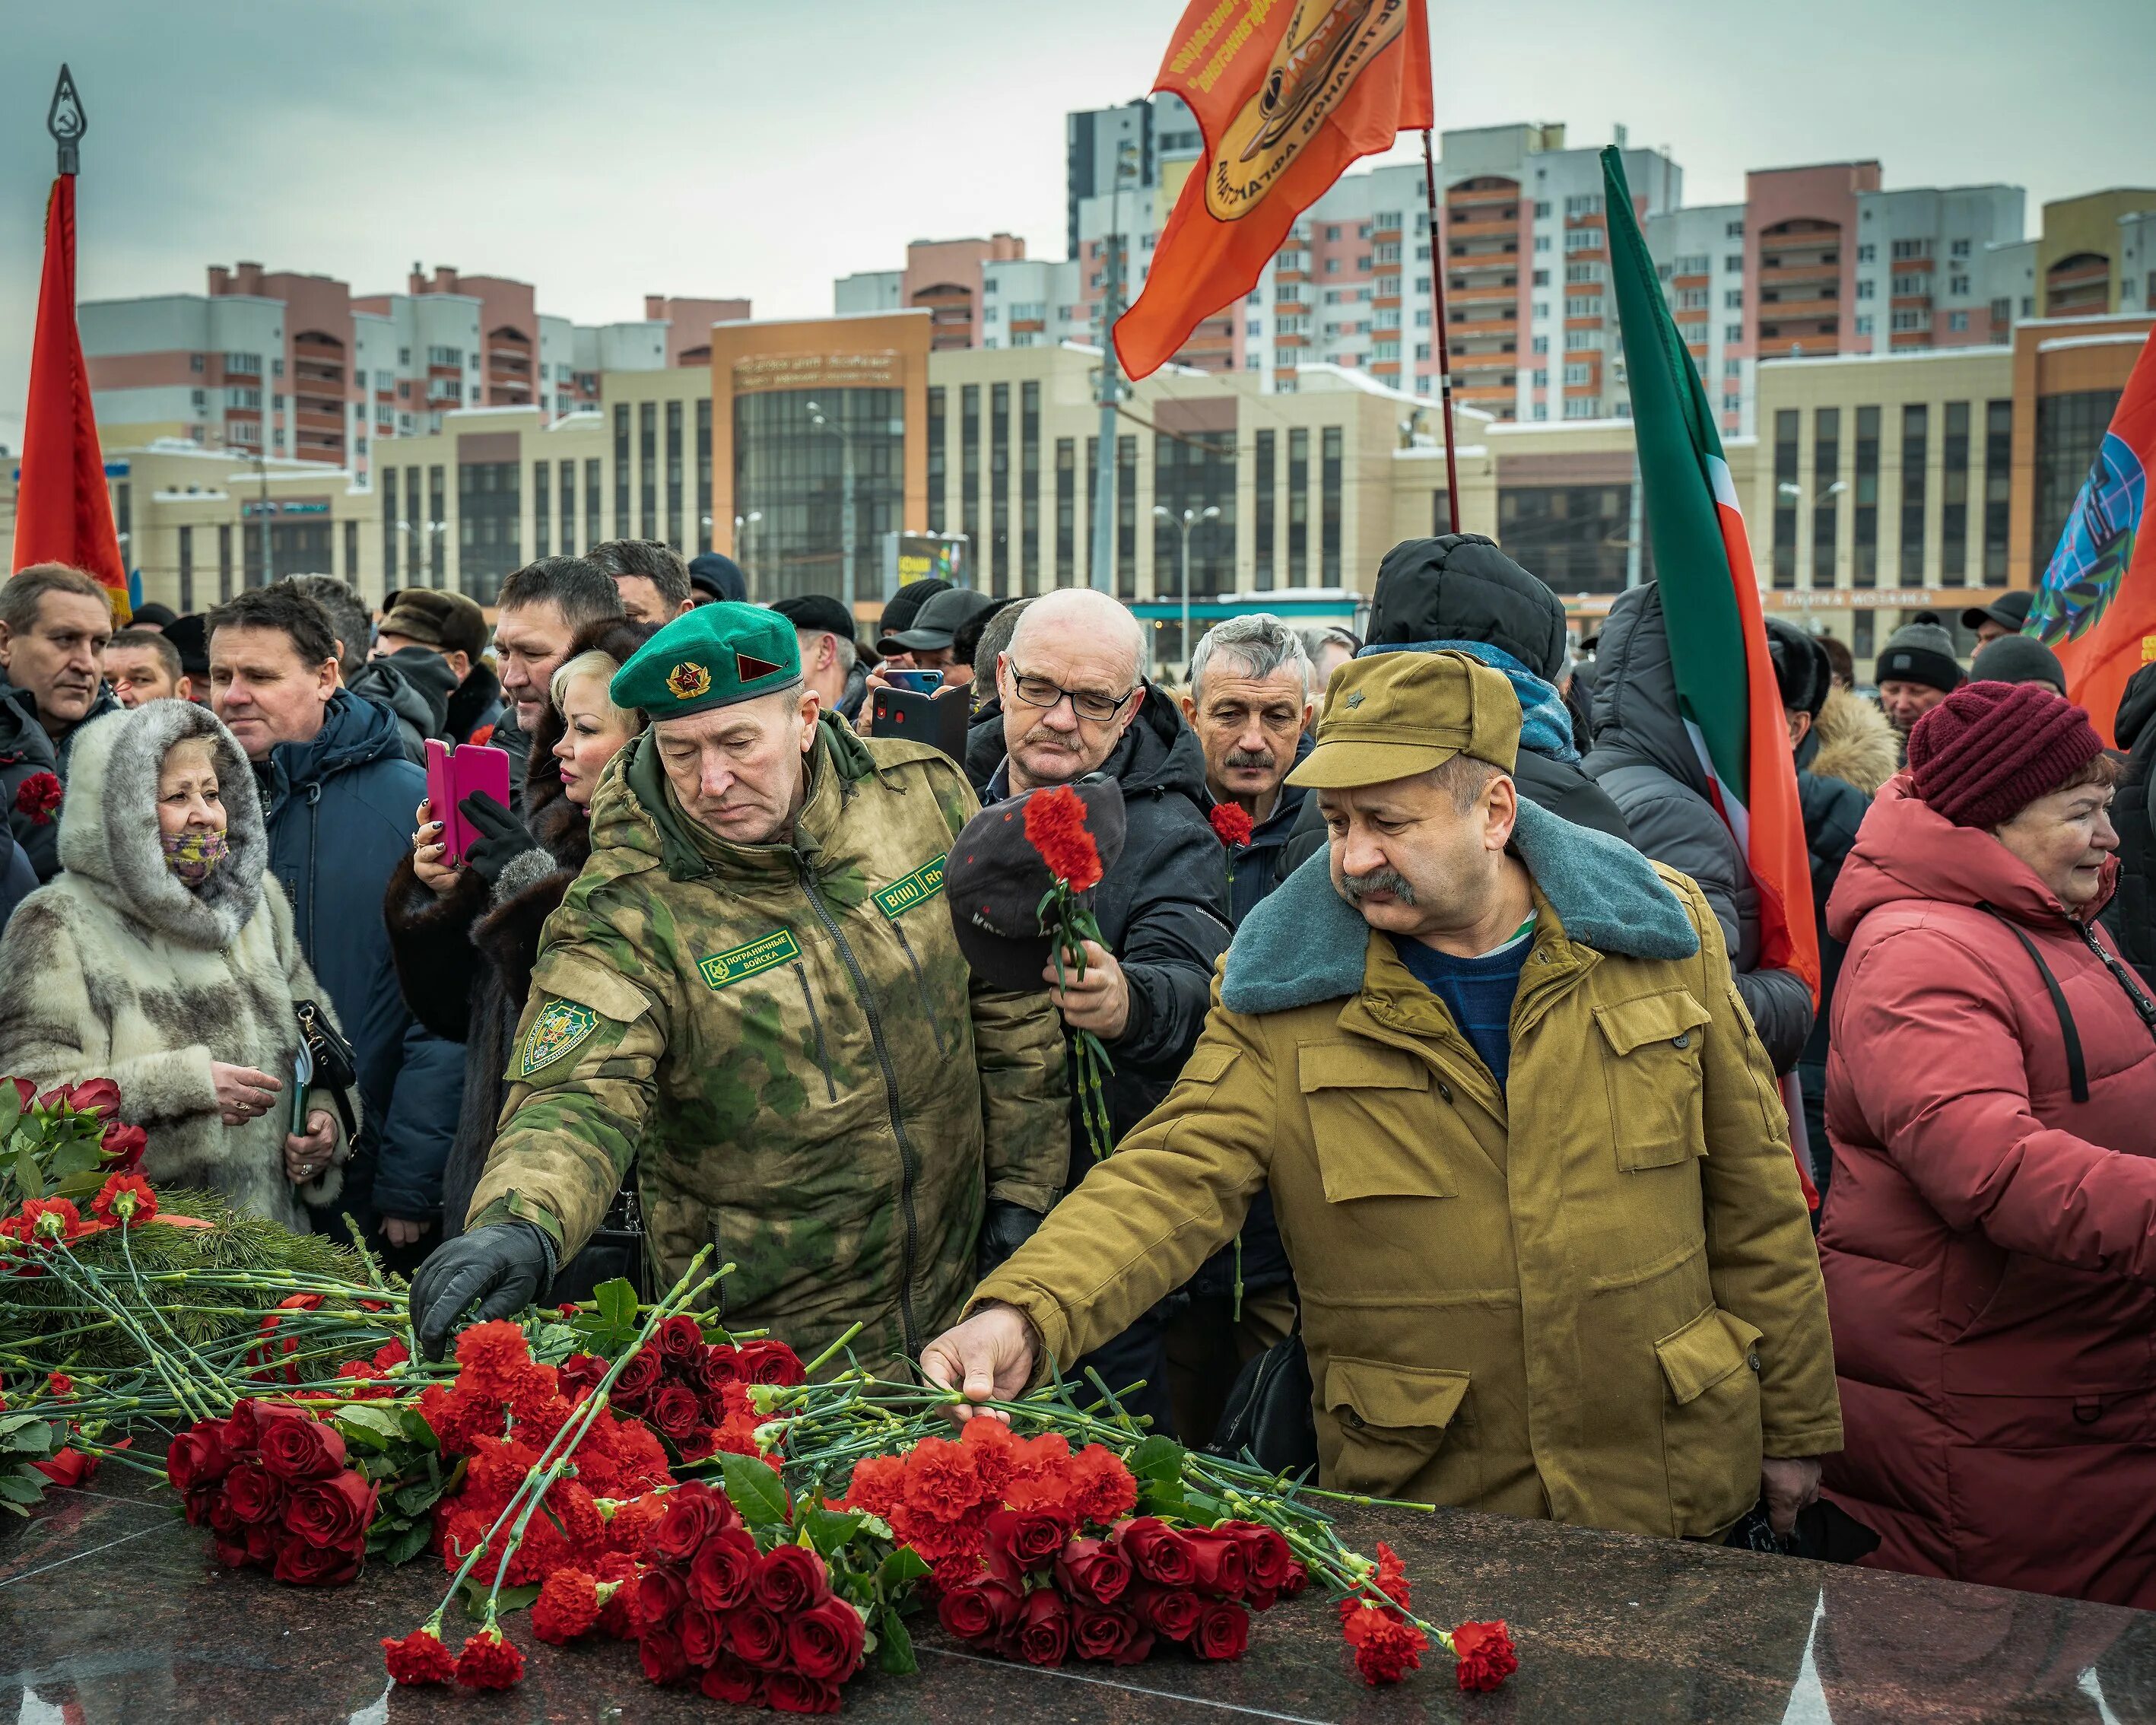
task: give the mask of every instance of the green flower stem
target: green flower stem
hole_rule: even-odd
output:
[[[192,1400],[185,1378],[175,1373],[154,1341],[132,1317],[116,1303],[105,1308],[144,1354],[151,1367],[166,1383],[182,1407],[192,1410],[202,1408],[193,1417],[206,1418],[214,1417],[205,1406]],[[63,1241],[49,1260],[57,1277],[73,1288],[80,1286],[69,1271],[61,1268],[62,1261],[80,1272],[84,1268]],[[87,1299],[105,1303],[93,1284],[79,1287]]]

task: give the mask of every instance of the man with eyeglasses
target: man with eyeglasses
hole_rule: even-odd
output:
[[[983,804],[1098,773],[1117,780],[1123,795],[1128,834],[1121,856],[1091,896],[1104,943],[1088,943],[1084,975],[1058,989],[1051,970],[1042,978],[1069,1031],[1092,1031],[1106,1046],[1115,1070],[1106,1080],[1110,1119],[1118,1140],[1153,1110],[1174,1084],[1204,1024],[1214,963],[1231,939],[1224,852],[1208,822],[1204,752],[1173,703],[1158,696],[1142,679],[1143,634],[1132,614],[1109,596],[1087,589],[1063,589],[1029,603],[996,668],[1001,713],[983,724],[1000,726],[1004,759],[988,781]],[[1090,1363],[1117,1392],[1141,1378],[1147,1381],[1133,1409],[1152,1415],[1157,1430],[1170,1431],[1161,1313],[1155,1310],[1072,1368],[1081,1376]],[[1092,1165],[1074,1105],[1070,1186]]]

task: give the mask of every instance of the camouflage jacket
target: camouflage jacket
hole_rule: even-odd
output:
[[[942,892],[944,856],[977,803],[957,764],[920,744],[859,738],[827,722],[814,748],[811,787],[791,845],[736,847],[695,830],[670,799],[649,734],[615,757],[592,806],[592,858],[547,924],[509,1068],[502,1124],[471,1206],[472,1224],[521,1216],[554,1235],[565,1256],[592,1234],[630,1162],[636,1163],[654,1266],[663,1287],[706,1242],[737,1267],[720,1290],[729,1323],[767,1327],[807,1356],[860,1319],[861,1360],[889,1368],[954,1321],[973,1278],[973,1249],[987,1195],[1045,1212],[1060,1194],[1070,1150],[1062,1037],[1046,998],[994,992],[976,983],[957,947]]]

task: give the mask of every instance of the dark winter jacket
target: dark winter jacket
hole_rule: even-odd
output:
[[[1002,705],[998,696],[993,694],[974,711],[970,721],[963,768],[976,794],[986,799],[989,783],[1005,757]]]
[[[1131,1002],[1124,1035],[1106,1045],[1116,1070],[1107,1081],[1109,1113],[1118,1140],[1153,1109],[1172,1088],[1204,1024],[1214,963],[1231,941],[1224,853],[1204,814],[1209,801],[1202,749],[1173,704],[1149,685],[1138,712],[1101,772],[1120,783],[1125,803],[1127,836],[1122,855],[1092,896],[1104,942],[1124,970]],[[1092,1161],[1074,1101],[1070,1184],[1074,1187]],[[1007,769],[999,764],[984,801],[1009,796]],[[1001,734],[999,716],[986,721]]]
[[[1660,587],[1651,583],[1619,597],[1599,639],[1594,746],[1584,764],[1622,810],[1637,846],[1648,856],[1689,875],[1701,887],[1722,926],[1737,986],[1778,1073],[1792,1070],[1812,1027],[1814,1011],[1810,987],[1795,971],[1760,969],[1758,891],[1732,834],[1711,804],[1706,774],[1678,712],[1674,671],[1663,627]]]
[[[1608,795],[1578,763],[1584,739],[1578,736],[1555,687],[1565,670],[1567,627],[1563,604],[1543,582],[1509,558],[1489,538],[1471,533],[1402,542],[1383,558],[1374,597],[1366,653],[1413,646],[1491,646],[1511,662],[1488,661],[1512,676],[1524,710],[1545,709],[1548,724],[1526,723],[1512,777],[1521,795],[1564,819],[1631,843],[1627,822]],[[1308,799],[1283,863],[1283,876],[1326,845],[1324,823],[1313,798]]]
[[[531,737],[519,727],[515,704],[506,701],[486,740],[489,745],[503,749],[509,757],[511,783],[522,798],[527,781],[529,759],[532,752]]]
[[[489,732],[505,709],[499,681],[492,668],[483,660],[475,663],[462,683],[458,685],[447,702],[444,726],[448,740],[459,746],[473,739],[475,733]]]
[[[398,721],[404,757],[417,765],[425,764],[424,740],[447,737],[449,702],[458,686],[449,665],[440,655],[424,647],[414,646],[368,660],[346,684],[349,693],[389,709]]]
[[[2120,748],[2128,751],[2127,769],[2117,784],[2111,814],[2119,839],[2118,891],[2101,918],[2123,956],[2153,986],[2156,986],[2156,799],[2151,797],[2151,773],[2156,773],[2156,665],[2137,670],[2127,683],[2116,716],[2114,736]]]
[[[4,799],[10,832],[27,855],[39,883],[51,879],[59,870],[58,810],[52,810],[43,819],[16,805],[23,783],[40,772],[52,773],[64,783],[73,739],[90,721],[120,707],[109,689],[102,689],[86,715],[55,747],[39,721],[34,696],[27,690],[16,688],[0,675],[0,798]]]
[[[3,928],[17,905],[39,884],[27,854],[10,834],[6,841],[7,850],[4,865],[0,865],[0,928]]]
[[[321,731],[309,742],[280,743],[254,768],[270,838],[270,868],[285,891],[303,951],[332,1000],[355,1048],[365,1115],[358,1153],[347,1175],[345,1199],[366,1226],[379,1215],[431,1219],[440,1206],[442,1172],[459,1114],[462,1075],[461,1052],[417,1025],[399,993],[388,939],[377,911],[388,880],[409,849],[414,812],[426,794],[424,771],[404,758],[396,717],[388,709],[340,691],[331,698]]]
[[[1309,850],[1300,851],[1291,864],[1290,851],[1305,829],[1302,824],[1306,812],[1316,809],[1306,787],[1282,783],[1272,812],[1254,827],[1250,844],[1235,854],[1229,885],[1232,923],[1238,928],[1251,911],[1291,874]],[[1315,745],[1306,732],[1298,738],[1294,765],[1300,765]],[[1322,819],[1317,823],[1320,849],[1326,841]],[[1208,795],[1209,812],[1214,800]]]
[[[520,812],[542,847],[511,860],[492,887],[467,870],[449,895],[440,897],[418,880],[408,854],[400,861],[388,889],[383,911],[403,999],[424,1029],[464,1049],[464,1099],[443,1178],[444,1240],[459,1235],[494,1140],[506,1091],[505,1078],[545,923],[590,855],[587,811],[564,796],[558,762],[552,752],[564,728],[560,714],[550,707],[536,737],[525,740],[531,773],[520,788]],[[637,1271],[617,1253],[594,1241],[560,1267],[550,1296],[557,1300],[587,1297],[598,1281]],[[580,631],[566,659],[597,648],[624,661],[656,630],[612,618]]]

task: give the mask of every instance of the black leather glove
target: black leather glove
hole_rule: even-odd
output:
[[[442,1245],[424,1260],[413,1279],[409,1304],[411,1319],[424,1355],[429,1361],[440,1361],[451,1336],[475,1301],[480,1301],[474,1322],[509,1318],[535,1301],[552,1275],[554,1255],[550,1240],[534,1224],[513,1220],[481,1227]]]
[[[473,792],[459,803],[459,813],[482,837],[467,850],[462,863],[491,887],[513,858],[526,852],[544,849],[527,825],[513,812],[484,792]]]
[[[1042,1215],[1009,1201],[988,1199],[977,1244],[977,1274],[983,1278],[998,1267],[1032,1236],[1044,1219]]]

